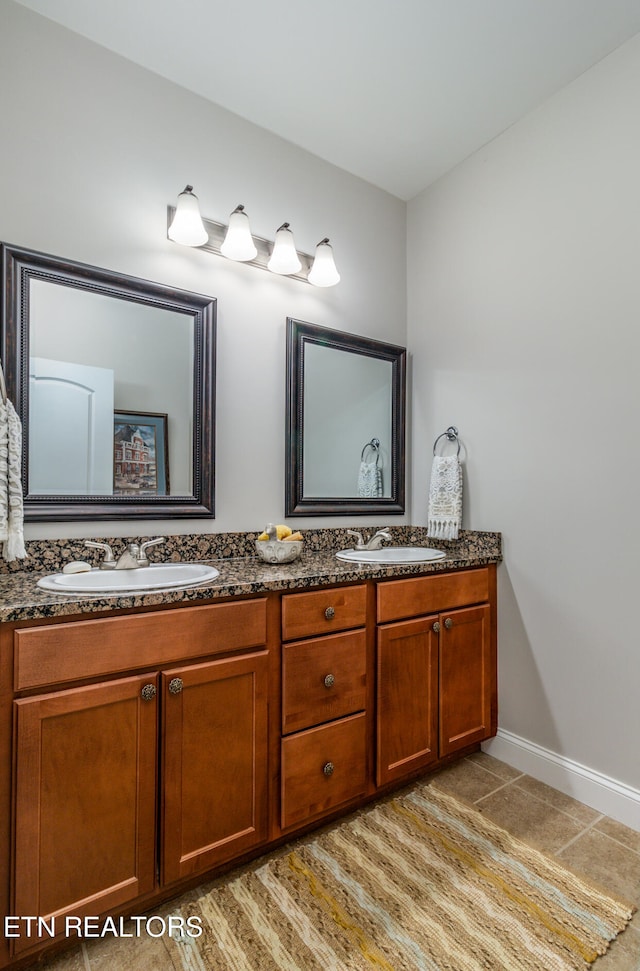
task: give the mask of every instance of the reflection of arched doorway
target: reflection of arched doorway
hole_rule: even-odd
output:
[[[109,369],[37,357],[30,357],[30,379],[29,490],[30,494],[81,495],[111,494],[114,474],[112,457],[108,448],[113,420],[114,398],[114,372]]]

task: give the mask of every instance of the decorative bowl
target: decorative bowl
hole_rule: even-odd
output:
[[[277,540],[256,540],[255,545],[259,557],[266,562],[273,564],[292,562],[300,556],[304,544],[302,540],[287,541]]]

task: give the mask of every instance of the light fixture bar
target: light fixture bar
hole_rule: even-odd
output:
[[[225,238],[227,225],[203,217],[202,221],[208,233],[208,241],[197,248],[201,250],[224,257],[221,251],[221,245]],[[256,257],[249,261],[244,261],[243,265],[252,265],[268,271],[268,263],[273,247],[273,242],[252,234],[257,251]],[[313,256],[296,250],[301,263],[301,269],[295,273],[287,274],[287,278],[294,279],[309,283],[308,276],[314,260]],[[167,206],[167,228],[171,225],[175,212],[175,207]]]

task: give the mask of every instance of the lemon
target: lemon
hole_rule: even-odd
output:
[[[292,535],[292,531],[289,527],[285,525],[280,524],[276,526],[277,539],[282,540]]]

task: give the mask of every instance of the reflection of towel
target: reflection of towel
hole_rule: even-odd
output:
[[[458,458],[454,456],[434,456],[431,477],[429,495],[427,536],[435,538],[446,539],[457,539],[462,517],[462,470]]]
[[[22,433],[20,421],[10,401],[3,402],[0,397],[0,540],[3,544],[3,558],[8,561],[26,557],[23,533],[23,497],[20,473]]]
[[[360,464],[358,476],[358,498],[381,498],[383,494],[382,475],[382,471],[377,462],[377,457],[376,461],[369,463],[362,461]]]

